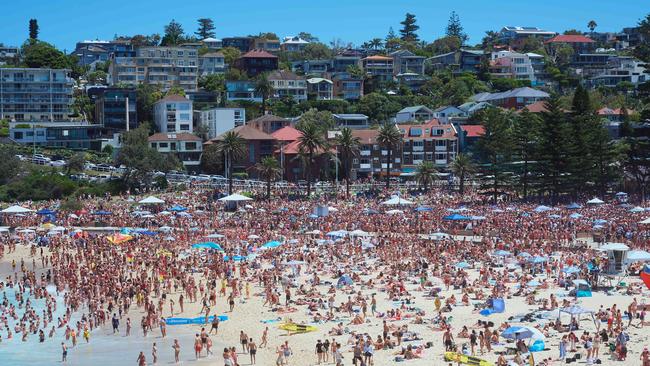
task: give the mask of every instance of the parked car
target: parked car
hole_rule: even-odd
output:
[[[66,162],[62,160],[57,160],[53,161],[50,161],[48,165],[55,167],[62,167],[66,165]]]

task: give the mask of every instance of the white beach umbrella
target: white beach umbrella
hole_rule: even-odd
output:
[[[253,199],[236,193],[231,195],[220,198],[219,201],[228,202],[250,201]]]
[[[137,202],[140,204],[163,204],[166,202],[163,200],[153,196],[150,196]]]
[[[14,205],[0,211],[1,213],[10,214],[16,214],[34,212],[33,210],[16,205]]]

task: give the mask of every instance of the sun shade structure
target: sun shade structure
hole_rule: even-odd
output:
[[[587,204],[593,205],[597,205],[602,204],[605,202],[603,201],[598,198],[594,198],[588,201],[587,200]]]
[[[254,199],[238,194],[234,194],[224,197],[220,198],[219,201],[228,202],[250,201]]]
[[[150,196],[137,202],[140,204],[163,204],[166,202],[163,200],[153,196]]]
[[[193,250],[194,249],[211,249],[219,251],[223,251],[223,249],[219,244],[212,242],[203,242],[201,243],[197,243],[192,245]]]
[[[413,203],[414,202],[395,196],[397,197],[393,197],[390,199],[381,203],[383,205],[412,205]]]
[[[34,211],[20,206],[15,205],[7,208],[1,211],[0,212],[6,214],[12,214],[29,213]]]
[[[466,220],[466,221],[471,220],[471,217],[465,216],[456,213],[451,215],[445,216],[444,215],[443,220],[457,221],[461,221]]]

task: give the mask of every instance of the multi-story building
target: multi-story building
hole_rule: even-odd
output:
[[[179,47],[141,47],[136,49],[135,55],[123,56],[112,54],[112,60],[109,70],[109,77],[111,85],[124,84],[132,85],[143,84],[158,84],[165,90],[169,90],[172,86],[180,86],[186,91],[197,91],[198,67],[198,52],[195,48]]]
[[[491,53],[490,74],[492,78],[506,78],[522,80],[530,80],[532,84],[535,80],[535,73],[530,59],[528,55],[511,51],[499,51]]]
[[[392,80],[393,76],[393,68],[394,70],[393,58],[384,56],[371,56],[361,59],[360,64],[361,67],[367,75],[371,76],[374,80],[381,81],[387,81]]]
[[[77,43],[75,49],[72,53],[73,55],[77,56],[78,64],[82,66],[91,65],[96,62],[105,62],[109,60],[112,54],[122,57],[134,54],[134,50],[131,44],[130,40],[115,40],[111,41],[97,40],[85,40]]]
[[[297,72],[314,77],[321,77],[331,69],[332,60],[302,60],[292,62],[292,71]]]
[[[448,69],[455,73],[477,73],[485,56],[484,51],[478,50],[460,49],[460,50],[434,56],[426,60],[425,64],[432,68],[434,70],[446,70]]]
[[[304,40],[297,36],[290,36],[284,38],[282,42],[281,47],[283,51],[294,52],[301,52],[310,42]]]
[[[336,55],[331,61],[331,72],[338,73],[347,73],[350,66],[358,66],[360,62],[361,58],[355,55]]]
[[[209,52],[198,57],[198,70],[199,76],[204,76],[214,74],[220,74],[225,72],[226,70],[225,58],[223,54],[219,52]]]
[[[403,137],[403,148],[402,160],[403,172],[414,171],[418,165],[424,161],[428,161],[442,168],[447,168],[455,158],[458,152],[458,135],[454,126],[450,124],[445,126],[435,119],[433,119],[423,124],[417,125],[401,125],[397,126]]]
[[[172,133],[179,132],[192,133],[193,129],[193,102],[179,95],[170,95],[154,103],[154,121],[158,131],[164,133]]]
[[[266,114],[247,122],[246,125],[269,134],[272,134],[277,131],[285,127],[290,127],[295,124],[290,120],[270,114]]]
[[[496,93],[490,93],[486,92],[477,94],[471,97],[471,100],[478,103],[482,102],[486,102],[496,106],[508,109],[521,109],[540,100],[544,100],[550,97],[548,93],[528,87],[523,87]]]
[[[323,78],[311,78],[306,80],[308,89],[307,93],[309,99],[324,100],[333,100],[333,83],[331,80]]]
[[[22,144],[51,147],[56,147],[72,149],[88,149],[101,150],[102,141],[104,129],[101,125],[84,122],[38,122],[24,123],[10,123],[9,135],[13,141]]]
[[[359,138],[359,152],[357,156],[352,159],[352,179],[378,177],[384,174],[388,164],[388,150],[377,142],[379,131],[374,129],[361,129],[352,131],[353,136]],[[391,169],[394,174],[400,174],[402,167],[402,149],[401,145],[395,146],[391,149]],[[338,131],[335,131],[334,134],[335,136]]]
[[[410,73],[420,74],[420,75],[424,74],[424,63],[426,58],[422,56],[418,56],[411,52],[407,50],[401,50],[390,53],[390,55],[393,59],[394,70],[393,71],[394,75]]]
[[[556,35],[555,32],[543,30],[539,28],[535,27],[508,26],[504,26],[499,33],[499,44],[509,45],[516,47],[521,44],[522,41],[529,37],[535,37],[544,40],[550,39]]]
[[[218,50],[224,47],[223,46],[222,40],[215,38],[211,37],[207,37],[209,38],[206,38],[201,41],[204,46],[211,50]]]
[[[152,148],[163,154],[173,154],[180,160],[187,171],[194,172],[198,172],[202,154],[203,146],[201,138],[190,133],[156,133],[148,138],[148,142]]]
[[[648,73],[644,62],[641,61],[630,56],[620,56],[610,60],[608,64],[608,68],[588,79],[588,85],[593,87],[600,86],[614,87],[623,82],[628,82],[636,86],[637,85],[650,80],[650,73]]]
[[[208,130],[207,139],[213,139],[229,130],[242,125],[245,123],[245,108],[214,108],[197,112],[196,113],[200,115],[198,119],[200,124],[207,127]]]
[[[95,98],[95,122],[106,128],[117,130],[126,130],[138,128],[137,109],[137,91],[134,89],[110,88],[101,88]],[[128,119],[129,123],[127,128],[127,104],[128,106]]]
[[[225,49],[225,47],[231,47],[239,49],[243,53],[247,52],[253,48],[254,38],[250,37],[227,37],[222,39],[222,45]]]
[[[253,48],[263,50],[272,53],[278,53],[281,49],[281,45],[279,40],[277,39],[255,38],[253,44]]]
[[[468,115],[465,111],[457,107],[453,106],[442,106],[437,108],[433,112],[433,118],[437,119],[441,124],[446,125],[458,121],[463,121],[467,119]]]
[[[255,77],[262,73],[273,71],[278,69],[278,57],[264,50],[251,50],[243,55],[235,61],[235,67],[244,72],[250,77]]]
[[[256,85],[254,81],[244,80],[238,80],[234,81],[226,81],[226,100],[230,101],[245,100],[257,102],[262,102],[262,95],[256,91]]]
[[[0,45],[0,65],[13,64],[14,64],[16,60],[20,53],[20,49],[17,47],[4,46]]]
[[[433,118],[433,111],[427,107],[422,105],[407,107],[397,112],[395,120],[396,123],[406,123],[422,121],[427,121]]]
[[[271,135],[253,127],[248,125],[243,125],[230,130],[237,133],[245,141],[246,147],[246,154],[233,161],[233,172],[246,172],[255,179],[258,175],[257,170],[252,168],[263,159],[268,156],[273,156],[276,139]],[[223,134],[205,143],[207,145],[217,143],[223,139]]]
[[[71,107],[73,102],[72,95],[73,81],[70,76],[70,69],[43,69],[21,68],[0,68],[0,118],[18,122],[43,121],[57,122],[70,120]]]
[[[283,70],[276,70],[269,73],[267,77],[274,89],[273,98],[281,98],[286,96],[290,96],[297,102],[301,102],[307,99],[307,85],[306,80],[302,77],[297,75],[292,72]]]
[[[363,95],[364,80],[353,77],[347,73],[340,73],[332,75],[332,80],[334,84],[333,92],[336,99],[337,98],[348,100],[356,100],[360,99]]]

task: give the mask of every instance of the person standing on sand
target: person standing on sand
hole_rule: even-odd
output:
[[[137,361],[138,366],[146,366],[146,358],[143,352],[141,351],[138,356]]]
[[[255,364],[256,362],[256,358],[257,346],[253,340],[253,338],[250,338],[249,341],[248,345],[251,362],[251,364]]]
[[[265,327],[265,331],[264,329],[261,339],[260,349],[261,348],[266,348],[268,339],[267,340],[268,334],[268,327]]]
[[[214,329],[215,335],[219,334],[218,333],[218,329],[220,320],[219,319],[218,315],[215,314],[211,324],[211,330],[210,328],[209,334],[211,334]]]
[[[155,342],[154,341],[152,348],[152,356],[153,364],[157,364],[158,357],[157,356],[157,346]]]
[[[68,352],[67,347],[64,342],[61,343],[62,351],[62,361],[63,363],[67,362],[67,354]]]
[[[178,339],[174,339],[174,342],[172,347],[174,350],[175,359],[175,363],[179,363],[180,349],[180,345],[178,341]]]

